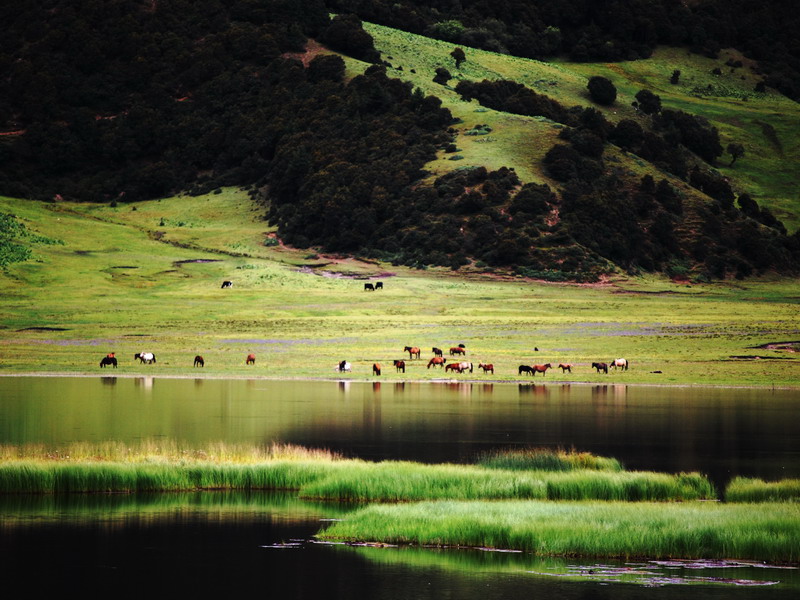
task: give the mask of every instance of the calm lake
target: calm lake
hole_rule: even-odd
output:
[[[480,451],[509,446],[570,447],[620,459],[627,468],[666,471],[702,471],[721,488],[736,474],[774,479],[800,476],[800,390],[522,384],[229,380],[219,379],[0,377],[0,442],[57,444],[75,441],[174,439],[200,445],[212,441],[266,444],[274,441],[334,449],[348,456],[373,460],[406,459],[428,462],[471,462]],[[301,501],[290,494],[241,494],[204,493],[140,497],[93,495],[64,498],[0,497],[0,560],[7,580],[35,581],[46,564],[46,585],[64,585],[89,592],[128,595],[135,593],[250,593],[291,598],[495,598],[551,596],[566,598],[685,597],[684,580],[716,582],[692,588],[691,595],[712,598],[794,597],[800,587],[797,570],[751,568],[699,569],[695,566],[583,562],[537,559],[529,555],[468,550],[388,549],[313,544],[312,537],[330,519],[343,518],[353,507]]]

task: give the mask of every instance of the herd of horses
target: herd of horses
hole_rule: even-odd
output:
[[[473,363],[465,360],[457,360],[449,363],[442,349],[433,346],[432,350],[433,356],[428,360],[427,369],[439,367],[446,372],[462,373],[466,372],[473,373],[475,368]],[[630,362],[624,358],[618,358],[607,362],[593,362],[591,367],[596,369],[598,373],[603,372],[607,375],[610,368],[623,370],[627,370]],[[551,363],[518,366],[518,375],[526,375],[534,376],[539,372],[544,377],[548,369],[553,368]],[[409,353],[409,360],[420,359],[422,351],[420,347],[412,346],[405,346],[403,352]],[[449,349],[450,356],[466,356],[466,348],[464,344],[459,344]],[[352,372],[352,364],[346,361],[340,361],[333,370],[337,372]],[[478,367],[485,374],[489,373],[494,374],[494,364],[479,362]],[[405,360],[392,360],[397,372],[405,373],[406,365]],[[557,367],[562,370],[562,374],[566,372],[572,373],[573,363],[559,363]],[[382,371],[381,363],[373,363],[372,368],[373,375],[380,376]]]
[[[460,374],[466,372],[473,373],[475,367],[472,362],[460,359],[449,363],[440,348],[432,347],[433,357],[427,362],[427,369],[438,367],[442,368],[446,373],[451,372]],[[628,371],[630,362],[625,358],[618,358],[607,362],[592,362],[591,367],[598,373],[608,374],[609,369]],[[518,366],[518,375],[528,375],[535,377],[538,372],[544,377],[548,369],[553,368],[551,363]],[[139,352],[134,355],[134,361],[138,360],[142,364],[153,364],[157,362],[153,352]],[[113,351],[100,360],[100,368],[110,366],[117,369],[118,361]],[[419,347],[405,346],[403,351],[409,353],[409,360],[420,359],[422,351]],[[466,348],[464,344],[459,344],[449,349],[450,356],[456,356],[461,357],[466,355]],[[343,373],[352,372],[352,364],[346,360],[342,360],[335,367],[335,371]],[[479,362],[478,367],[485,374],[489,373],[494,374],[494,364]],[[406,367],[406,360],[393,360],[393,365],[397,372],[405,373]],[[557,367],[562,370],[562,374],[566,372],[572,373],[573,363],[559,363]],[[195,355],[193,367],[204,367],[205,362],[202,356]],[[380,376],[383,367],[378,363],[373,363],[372,368],[373,375]],[[256,355],[251,353],[246,356],[245,365],[255,365]]]

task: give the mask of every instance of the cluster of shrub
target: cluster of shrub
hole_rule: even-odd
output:
[[[551,202],[553,209],[557,206],[560,220],[558,232],[587,251],[631,270],[664,270],[678,262],[687,262],[708,278],[716,278],[728,274],[742,276],[772,268],[791,272],[800,256],[800,236],[787,237],[783,224],[746,194],[739,198],[740,211],[734,208],[735,195],[728,182],[712,166],[723,151],[717,130],[705,119],[677,110],[663,109],[658,96],[646,90],[638,92],[636,106],[646,116],[642,120],[624,119],[615,125],[593,108],[574,107],[569,109],[514,82],[485,80],[479,83],[462,82],[456,88],[465,99],[477,98],[480,103],[498,110],[548,118],[566,125],[558,136],[563,139],[548,151],[543,160],[546,172],[562,185],[559,200]],[[708,207],[693,204],[685,212],[681,196],[665,177],[657,183],[649,175],[636,182],[629,173],[609,168],[603,158],[607,143],[612,143],[652,163],[658,168],[684,180],[716,201]],[[614,101],[615,91],[609,83],[600,87],[607,104]],[[701,232],[691,226],[696,221],[703,221]]]
[[[574,61],[618,61],[649,57],[657,45],[686,46],[696,52],[715,57],[721,48],[736,47],[760,62],[767,83],[793,99],[800,99],[800,50],[795,40],[800,18],[793,0],[707,0],[689,3],[681,0],[616,0],[612,2],[585,2],[581,0],[508,0],[501,2],[478,0],[325,0],[331,10],[356,14],[365,20],[462,45],[536,59],[565,55]]]
[[[221,185],[252,184],[267,172],[277,145],[289,126],[273,109],[302,97],[292,86],[327,89],[329,94],[338,95],[344,68],[341,60],[319,60],[305,71],[301,66],[285,64],[284,53],[302,51],[310,35],[365,57],[377,57],[372,41],[354,17],[331,20],[322,0],[298,3],[287,0],[173,0],[155,3],[132,0],[89,1],[85,2],[22,0],[0,6],[4,32],[0,39],[0,76],[5,86],[0,98],[0,131],[23,132],[0,137],[0,191],[8,195],[44,198],[59,197],[98,201],[155,198],[182,189],[209,190]]]

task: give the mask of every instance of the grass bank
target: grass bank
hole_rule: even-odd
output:
[[[325,452],[280,445],[264,449],[219,444],[202,450],[187,450],[171,442],[156,446],[146,442],[134,450],[118,443],[96,444],[76,444],[61,450],[49,450],[39,447],[6,447],[0,450],[0,493],[36,493],[57,494],[99,492],[123,492],[132,493],[197,490],[297,490],[302,498],[363,502],[389,502],[440,499],[526,499],[573,500],[584,499],[637,501],[654,500],[667,501],[715,498],[714,488],[705,477],[695,473],[671,475],[663,473],[585,470],[561,471],[531,470],[504,470],[473,465],[430,465],[399,461],[369,462],[355,459],[345,460]]]
[[[735,477],[727,486],[725,492],[725,501],[732,502],[800,502],[800,479],[788,479],[779,481],[769,482],[756,478]]]
[[[689,503],[681,504],[569,502],[518,502],[430,502],[401,505],[373,505],[360,510],[341,522],[337,522],[318,536],[323,539],[442,546],[466,546],[521,550],[541,555],[566,556],[678,558],[730,558],[792,563],[800,561],[800,506],[792,504],[757,505],[722,505],[714,503]]]

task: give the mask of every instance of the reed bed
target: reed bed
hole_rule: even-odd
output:
[[[559,449],[555,450],[544,448],[523,448],[519,449],[506,449],[496,450],[484,453],[478,458],[477,464],[486,468],[517,470],[567,471],[580,470],[622,471],[624,467],[617,459],[606,457],[597,456],[587,452],[579,452],[573,449],[569,450]]]
[[[332,499],[350,501],[371,501],[386,502],[449,499],[475,500],[484,499],[612,500],[629,501],[666,501],[708,499],[715,498],[715,489],[705,477],[695,473],[674,475],[648,472],[614,472],[592,471],[551,472],[539,471],[510,471],[458,465],[425,465],[403,462],[385,462],[381,463],[361,463],[357,469],[343,469],[334,477],[321,478],[301,488],[301,497]]]
[[[341,456],[327,449],[308,448],[291,444],[273,443],[267,446],[213,442],[198,447],[172,440],[143,440],[133,444],[116,441],[90,442],[77,442],[54,447],[49,447],[42,444],[0,445],[0,463],[24,459],[37,460],[127,462],[192,461],[208,463],[258,463],[271,460],[281,460],[328,461],[341,460]]]
[[[467,502],[441,501],[392,505],[372,505],[358,511],[319,534],[319,538],[326,540],[443,546],[464,546],[522,550],[541,555],[578,557],[719,558],[795,563],[800,560],[800,505],[789,503],[777,503],[764,510],[764,505],[704,503],[678,503],[558,502]]]
[[[258,464],[225,464],[193,462],[188,464],[161,462],[157,463],[66,462],[22,460],[0,465],[0,493],[51,493],[55,494],[101,492],[141,493],[146,492],[202,490],[296,490],[316,479],[331,475],[332,462],[274,461]]]
[[[282,445],[263,448],[222,445],[190,450],[172,442],[146,442],[134,448],[118,443],[78,444],[56,450],[41,448],[4,448],[0,462],[0,493],[143,492],[159,491],[281,489],[298,490],[303,498],[363,502],[369,501],[388,502],[445,499],[457,500],[500,499],[598,500],[663,501],[715,498],[713,486],[700,474],[672,474],[599,470],[548,471],[508,470],[471,465],[434,465],[397,461],[374,463],[353,459],[345,460],[329,452]]]
[[[800,502],[800,479],[789,479],[773,482],[766,482],[762,479],[737,477],[729,483],[725,491],[725,502]]]

